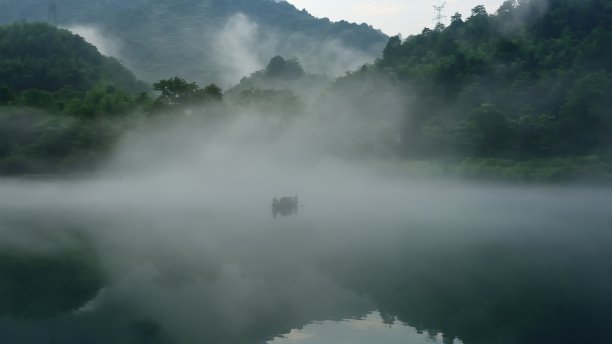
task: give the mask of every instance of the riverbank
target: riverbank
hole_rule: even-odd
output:
[[[612,162],[597,156],[587,156],[585,157],[557,158],[550,158],[523,160],[518,160],[487,158],[466,158],[462,160],[433,161],[425,160],[396,161],[383,163],[380,169],[384,174],[405,175],[420,178],[477,180],[482,181],[523,182],[532,183],[612,183]]]

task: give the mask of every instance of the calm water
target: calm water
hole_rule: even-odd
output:
[[[180,185],[164,179],[31,182],[2,181],[0,187],[0,335],[3,343],[395,343],[611,343],[612,313],[612,192],[607,188],[529,187],[447,183],[424,183],[366,178],[302,181],[300,199],[304,204],[297,216],[272,219],[269,202],[281,192],[234,180],[239,195],[213,183]]]
[[[404,324],[399,323],[393,320],[384,320],[379,312],[373,312],[363,318],[357,319],[350,319],[339,321],[326,321],[309,324],[300,329],[295,329],[266,343],[271,344],[293,343],[310,344],[321,344],[360,343],[367,344],[374,343],[421,344],[444,343],[444,337],[442,333],[435,334],[431,333],[424,333]],[[463,344],[458,339],[455,344]]]

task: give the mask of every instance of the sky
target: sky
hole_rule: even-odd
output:
[[[421,32],[424,27],[432,27],[436,24],[433,19],[435,15],[433,5],[441,5],[445,0],[287,0],[299,9],[305,9],[317,17],[327,17],[334,21],[343,20],[360,23],[365,22],[389,35],[395,35],[400,33],[404,36]],[[469,16],[471,9],[477,5],[485,5],[489,13],[494,13],[505,0],[447,0],[444,13],[447,17],[446,22],[448,23],[450,17],[456,12]]]

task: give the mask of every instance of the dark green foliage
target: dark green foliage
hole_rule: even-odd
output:
[[[497,109],[495,105],[491,104],[482,104],[479,108],[475,110],[468,116],[468,120],[474,125],[474,137],[479,137],[476,143],[476,147],[481,154],[486,155],[497,155],[502,152],[505,147],[507,147],[507,143],[510,138],[510,124],[506,116]]]
[[[179,16],[188,21],[183,21],[183,27],[205,26],[209,28],[218,27],[231,15],[239,12],[256,19],[260,25],[274,27],[279,31],[288,35],[297,33],[321,40],[328,38],[338,39],[350,47],[359,48],[365,51],[375,52],[380,45],[384,45],[385,35],[366,24],[355,24],[344,21],[332,22],[328,18],[317,19],[304,10],[299,10],[288,2],[277,2],[266,0],[183,0],[179,2],[173,2],[162,0],[134,0],[129,2],[121,0],[92,0],[85,2],[77,0],[63,0],[58,3],[61,13],[58,19],[62,24],[75,22],[83,24],[89,23],[115,30],[121,30],[120,26],[113,29],[112,25],[134,25],[139,28],[157,23],[170,29],[172,20]],[[39,0],[23,0],[16,4],[13,0],[0,0],[0,8],[4,9],[0,14],[0,23],[7,23],[22,20],[47,21],[47,6],[40,6]],[[144,21],[158,15],[166,16],[166,20],[159,20],[148,23]],[[136,31],[133,35],[142,35],[142,32]]]
[[[204,88],[200,88],[195,82],[188,82],[178,76],[170,79],[161,80],[153,84],[154,90],[162,93],[155,101],[156,106],[160,109],[175,108],[179,107],[186,108],[192,106],[200,106],[210,102],[218,102],[223,100],[223,93],[221,89],[214,84],[209,85]]]
[[[297,79],[301,77],[305,74],[303,69],[298,59],[294,58],[287,60],[280,56],[275,56],[277,57],[272,58],[269,63],[265,70],[265,76],[269,78],[290,80],[293,79]]]
[[[54,102],[54,97],[52,93],[47,91],[36,89],[29,89],[21,93],[20,98],[20,104],[27,106],[36,108],[53,110],[57,107]]]
[[[314,60],[319,60],[318,51],[324,42],[339,42],[345,47],[375,58],[384,46],[387,36],[365,24],[359,25],[342,21],[335,23],[326,18],[322,19],[315,18],[306,11],[300,11],[287,2],[278,2],[267,0],[186,0],[178,1],[156,0],[136,0],[132,1],[114,0],[62,0],[57,3],[60,10],[59,23],[68,27],[73,24],[90,25],[99,29],[103,34],[125,43],[122,48],[121,59],[141,78],[151,81],[166,78],[170,75],[179,75],[202,84],[219,81],[222,74],[215,52],[219,47],[212,43],[219,39],[219,34],[230,18],[240,13],[259,25],[257,29],[249,32],[257,42],[252,47],[247,47],[252,54],[267,54],[256,45],[272,36],[280,38],[278,54],[307,56]],[[47,7],[38,0],[0,0],[0,24],[23,20],[47,21]]]
[[[171,79],[161,80],[153,84],[153,89],[162,93],[157,100],[161,104],[170,106],[184,103],[195,94],[199,87],[196,83],[190,83],[178,77],[175,77]]]
[[[572,152],[580,152],[591,148],[612,144],[612,100],[610,99],[612,88],[611,74],[603,71],[599,73],[589,74],[578,80],[568,89],[567,97],[559,110],[559,130],[565,139],[566,145],[565,149]]]
[[[6,85],[2,85],[1,87],[0,85],[0,106],[9,105],[14,101],[15,101],[16,97],[12,90],[7,86]]]
[[[20,175],[25,174],[55,173],[78,169],[90,170],[96,167],[109,152],[120,133],[131,124],[129,116],[148,106],[151,101],[146,93],[133,93],[133,91],[149,89],[146,85],[139,81],[115,60],[104,57],[96,49],[81,38],[69,32],[42,23],[30,24],[22,22],[0,28],[0,79],[4,85],[0,86],[0,174]]]
[[[252,73],[250,76],[242,78],[239,83],[228,90],[226,94],[232,99],[243,105],[257,103],[261,105],[267,103],[269,108],[274,107],[271,101],[274,97],[281,102],[278,105],[277,109],[284,109],[294,114],[302,105],[302,101],[313,101],[319,97],[323,89],[329,86],[332,81],[329,77],[307,73],[302,67],[300,61],[296,58],[285,59],[279,55],[271,59],[266,68]]]
[[[58,91],[66,87],[82,91],[87,90],[99,83],[111,84],[126,90],[146,90],[146,85],[137,81],[131,73],[113,59],[102,56],[95,47],[87,43],[84,39],[69,32],[43,23],[30,23],[20,22],[11,25],[0,27],[0,80],[11,89],[18,92],[30,89],[37,89],[52,92]]]
[[[83,170],[93,170],[110,151],[116,140],[125,129],[131,126],[132,116],[141,108],[149,106],[150,100],[146,94],[137,95],[118,90],[111,86],[94,88],[86,92],[51,92],[34,89],[24,91],[12,102],[13,106],[0,108],[0,174],[20,175],[25,174],[57,173],[76,169]]]
[[[120,117],[127,115],[133,112],[143,105],[145,105],[150,101],[146,93],[135,94],[117,90],[112,87],[96,87],[78,97],[60,103],[65,114],[85,118]]]
[[[408,106],[412,111],[408,114],[402,134],[405,154],[415,156],[473,156],[521,159],[569,155],[608,154],[612,145],[612,85],[612,3],[608,0],[553,0],[549,1],[506,1],[493,16],[482,6],[474,7],[471,16],[464,21],[460,15],[453,16],[450,27],[424,30],[422,34],[410,37],[403,42],[397,37],[392,37],[384,50],[384,57],[377,62],[375,72],[387,73],[409,87],[417,96]]]
[[[210,99],[212,100],[219,101],[223,100],[223,90],[215,84],[211,84],[202,89],[202,92],[205,97]]]
[[[96,168],[103,159],[110,151],[119,135],[129,126],[129,121],[123,120],[114,122],[101,118],[82,118],[60,114],[51,114],[45,111],[28,108],[0,108],[0,174],[9,175],[36,174],[43,174],[73,171],[88,171]]]

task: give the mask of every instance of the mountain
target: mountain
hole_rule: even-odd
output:
[[[101,55],[95,47],[71,32],[43,23],[32,23],[20,22],[0,27],[0,174],[53,173],[63,170],[94,166],[109,152],[115,140],[129,121],[127,117],[148,101],[147,93],[139,93],[149,89],[148,85],[140,81],[116,60]]]
[[[264,67],[271,57],[278,55],[300,58],[306,69],[318,74],[339,75],[377,58],[388,39],[384,34],[365,24],[358,25],[345,22],[332,22],[325,18],[320,20],[284,1],[260,0],[147,0],[122,1],[118,0],[57,0],[57,18],[59,25],[70,28],[94,41],[112,42],[114,54],[141,78],[152,81],[176,75],[205,84],[216,82],[227,86],[237,82],[240,78]],[[30,21],[48,21],[47,0],[0,0],[0,24],[24,19]]]
[[[366,80],[368,74],[384,74],[395,80],[414,95],[408,102],[402,137],[403,152],[408,156],[494,158],[507,160],[492,163],[512,165],[511,160],[589,156],[596,162],[602,157],[610,157],[612,148],[612,50],[612,0],[533,0],[528,1],[506,1],[495,14],[489,14],[484,6],[475,6],[470,17],[465,19],[458,14],[453,16],[450,25],[429,29],[403,40],[398,37],[391,38],[381,59],[374,65],[346,77],[344,83],[357,79]]]
[[[28,24],[24,22],[0,27],[0,85],[4,85],[17,92],[33,89],[55,92],[65,88],[82,91],[88,90],[98,84],[111,85],[124,90],[146,90],[147,86],[136,79],[134,75],[113,58],[102,56],[95,47],[88,43],[82,38],[66,30],[61,30],[45,23]]]

